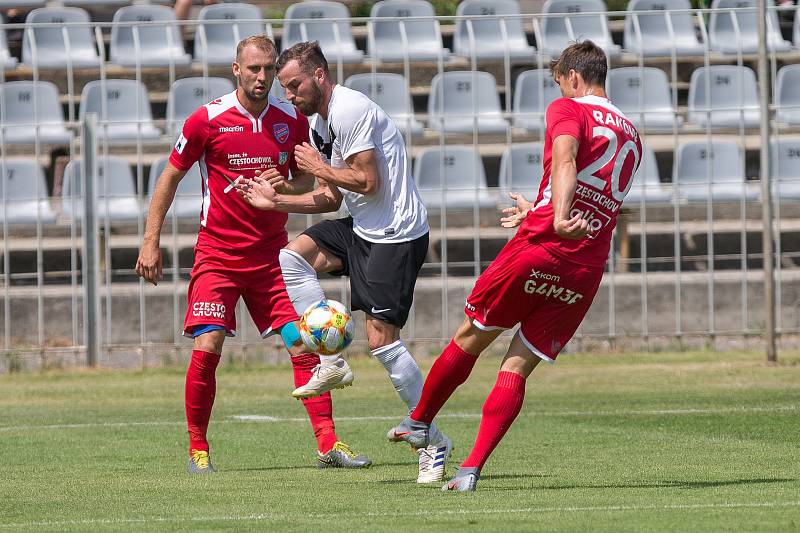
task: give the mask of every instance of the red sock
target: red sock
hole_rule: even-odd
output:
[[[501,371],[493,388],[483,406],[482,417],[477,437],[471,453],[462,464],[462,467],[473,467],[482,468],[489,456],[503,437],[519,413],[523,404],[525,392],[525,378],[521,375],[514,372]]]
[[[320,396],[301,400],[308,414],[317,442],[318,450],[324,454],[331,450],[338,439],[336,435],[332,412],[332,401],[330,393],[326,393]],[[316,365],[320,363],[319,355],[312,353],[305,353],[291,358],[293,369],[295,387],[302,386],[308,382]]]
[[[192,449],[208,451],[209,447],[206,437],[210,416],[214,401],[216,389],[215,371],[220,359],[220,355],[198,350],[194,350],[187,370],[185,386],[185,407],[190,439],[190,454]]]
[[[462,350],[455,342],[451,341],[433,365],[425,381],[419,402],[410,417],[416,420],[430,424],[439,411],[460,384],[465,382],[474,367],[477,357]]]

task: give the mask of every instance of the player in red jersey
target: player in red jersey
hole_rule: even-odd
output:
[[[199,162],[203,183],[203,200],[200,212],[200,226],[188,295],[188,305],[183,334],[194,339],[194,347],[186,378],[185,399],[190,442],[189,472],[210,473],[214,471],[208,456],[207,430],[216,390],[215,374],[226,335],[233,336],[236,331],[235,305],[241,296],[262,337],[279,331],[290,354],[296,386],[306,384],[320,358],[303,347],[297,328],[298,317],[286,292],[278,258],[280,249],[287,244],[286,214],[255,209],[242,200],[233,187],[236,180],[261,175],[287,194],[301,193],[313,189],[314,177],[297,169],[293,147],[309,140],[307,119],[292,105],[269,95],[275,73],[277,51],[273,42],[263,34],[246,38],[238,44],[233,73],[238,82],[237,90],[202,106],[187,119],[153,194],[141,251],[136,266],[136,273],[155,285],[162,276],[162,261],[159,241],[164,218],[171,204],[179,182],[194,163]],[[366,467],[372,463],[367,457],[356,455],[336,437],[332,413],[332,400],[328,395],[303,401],[314,430],[318,446],[318,466]],[[291,169],[292,181],[285,179]]]
[[[619,211],[639,163],[641,151],[640,136],[622,112],[607,99],[604,88],[607,68],[605,53],[589,40],[569,46],[551,65],[552,78],[559,84],[563,97],[554,101],[547,109],[542,182],[534,204],[515,194],[517,205],[507,210],[501,224],[507,227],[522,226],[478,280],[465,305],[466,319],[429,372],[417,407],[401,424],[388,432],[391,441],[405,441],[416,447],[427,445],[429,425],[456,388],[467,379],[479,355],[502,331],[521,324],[503,360],[496,382],[483,407],[481,423],[473,449],[455,476],[442,490],[474,491],[483,465],[521,410],[527,378],[542,359],[551,363],[573,335],[589,308],[601,281]]]

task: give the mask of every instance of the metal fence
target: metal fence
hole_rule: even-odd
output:
[[[773,169],[777,334],[796,334],[800,223],[800,107],[794,65],[800,61],[799,43],[769,41],[770,142],[762,146],[752,95],[756,55],[746,48],[750,8],[732,10],[710,10],[439,17],[394,16],[327,23],[332,43],[323,44],[335,78],[385,102],[404,135],[417,182],[430,209],[431,248],[417,287],[416,302],[404,334],[408,340],[438,344],[448,338],[462,318],[462,304],[475,279],[512,233],[499,227],[498,208],[510,204],[504,194],[526,182],[525,195],[534,197],[531,168],[540,168],[544,112],[554,86],[546,73],[555,24],[562,24],[565,42],[598,28],[598,37],[623,34],[624,49],[608,41],[610,75],[621,81],[618,104],[634,119],[651,154],[624,206],[602,288],[576,339],[584,348],[598,342],[634,347],[686,344],[716,345],[721,338],[744,339],[764,334],[762,219],[758,158],[761,150],[772,150]],[[180,336],[198,218],[170,212],[162,236],[166,279],[156,287],[147,286],[133,273],[158,160],[169,153],[180,119],[170,115],[168,94],[178,79],[230,77],[230,67],[211,62],[213,27],[227,27],[232,43],[257,28],[282,43],[290,39],[290,21],[238,19],[180,22],[51,23],[3,26],[6,32],[22,31],[31,62],[2,73],[3,106],[0,110],[0,162],[2,197],[3,358],[0,368],[84,364],[92,352],[100,365],[152,365],[175,359],[191,345]],[[36,29],[58,28],[68,57],[74,29],[84,28],[94,41],[97,65],[41,65]],[[161,66],[147,66],[141,30],[163,27],[170,47],[174,25],[195,41],[195,60],[181,64],[171,52]],[[237,308],[241,334],[227,346],[256,358],[277,358],[281,348],[272,340],[265,343],[250,325],[245,307]],[[421,60],[412,54],[419,24],[435,22],[434,37],[455,49],[428,50]],[[114,64],[111,35],[123,28],[132,28],[134,57],[126,67]],[[661,20],[672,45],[660,55],[647,50],[655,17]],[[729,16],[728,36],[735,49],[716,50],[712,19]],[[314,14],[294,22],[301,38],[320,38],[320,18]],[[680,50],[678,23],[689,19],[698,51]],[[389,23],[393,23],[399,57],[379,60]],[[39,89],[53,83],[66,134],[58,133],[48,93]],[[346,280],[323,279],[330,297],[349,301]],[[291,215],[288,227],[291,236],[323,217]],[[333,49],[348,50],[350,35],[370,53],[353,60]],[[482,57],[495,30],[501,38],[494,57]],[[771,9],[766,30],[775,34],[777,17],[783,13]],[[92,105],[87,87],[96,79],[100,102]],[[133,92],[114,83],[117,78],[136,81]],[[33,120],[20,119],[19,110],[31,106]],[[117,98],[128,113],[119,119]],[[33,82],[21,91],[13,82]],[[115,138],[119,126],[133,128]],[[145,86],[144,101],[134,91]]]

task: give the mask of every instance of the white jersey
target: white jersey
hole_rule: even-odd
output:
[[[328,121],[317,115],[309,118],[311,141],[334,168],[347,168],[346,159],[359,152],[374,148],[379,174],[379,182],[376,191],[368,196],[340,188],[347,208],[353,218],[354,232],[360,237],[371,242],[382,243],[410,241],[420,237],[429,231],[427,212],[412,178],[403,138],[393,122],[381,108],[366,96],[359,92],[340,85],[335,85],[328,108]]]

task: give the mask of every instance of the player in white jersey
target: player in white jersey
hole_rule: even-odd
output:
[[[280,252],[280,262],[288,293],[298,313],[325,297],[317,277],[318,272],[350,276],[351,309],[365,311],[368,344],[373,356],[384,365],[395,389],[409,410],[414,409],[420,397],[423,380],[419,367],[399,336],[412,304],[415,283],[428,249],[429,230],[426,210],[412,179],[404,142],[400,133],[386,113],[365,95],[334,83],[330,78],[327,62],[318,44],[305,42],[284,50],[277,62],[278,79],[286,91],[286,97],[307,116],[317,114],[311,134],[315,147],[305,142],[294,149],[299,169],[317,176],[319,187],[310,193],[291,197],[277,193],[269,183],[269,176],[243,182],[239,190],[252,205],[264,209],[301,213],[333,212],[339,209],[343,199],[351,217],[324,221],[309,228]],[[353,375],[344,359],[336,356],[323,360],[308,384],[293,391],[296,397],[310,397],[352,383]],[[452,448],[451,440],[435,429],[429,446],[418,449],[420,470],[417,482],[424,483],[441,481],[445,462]]]

